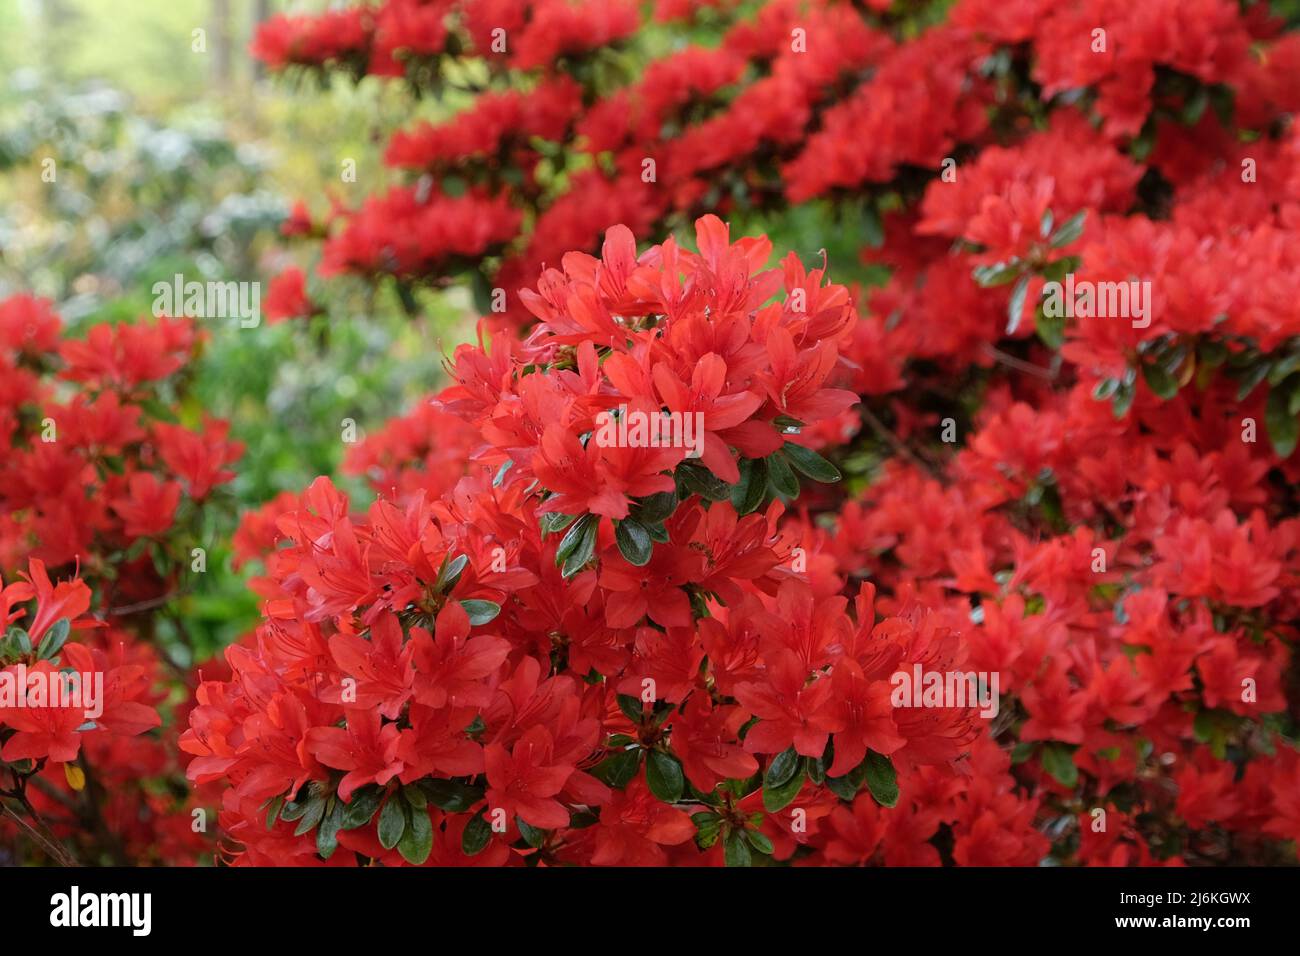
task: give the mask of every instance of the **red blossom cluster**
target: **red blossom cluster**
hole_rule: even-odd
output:
[[[193,571],[193,547],[200,545],[201,509],[232,476],[229,466],[240,452],[223,421],[208,420],[197,430],[168,419],[180,380],[196,357],[202,337],[188,320],[167,319],[90,327],[84,338],[69,337],[47,301],[19,294],[0,303],[0,442],[0,572],[8,582],[0,599],[6,633],[0,643],[0,793],[7,811],[0,822],[9,864],[32,860],[129,863],[192,861],[211,841],[192,825],[177,757],[176,727],[161,727],[168,681],[175,680],[160,649],[152,645],[153,614]],[[84,678],[79,692],[53,696],[60,671]]]
[[[709,13],[729,24],[717,45],[682,46],[660,56],[641,51],[634,7],[621,4],[484,0],[389,1],[313,17],[279,17],[262,26],[253,50],[273,68],[340,68],[405,80],[436,93],[465,84],[477,95],[470,107],[443,123],[424,122],[392,136],[385,162],[420,179],[350,208],[333,208],[325,223],[324,269],[438,282],[468,271],[507,296],[493,311],[523,323],[530,315],[514,293],[569,250],[594,251],[609,224],[622,221],[644,240],[704,213],[768,209],[851,191],[887,194],[916,168],[931,169],[1041,117],[1043,103],[1076,101],[1082,90],[1106,140],[1135,137],[1147,148],[1170,101],[1197,118],[1235,107],[1244,125],[1259,128],[1300,100],[1300,40],[1254,6],[1244,16],[1232,0],[1200,0],[1193,15],[1180,0],[1149,3],[962,0],[943,21],[919,32],[882,11],[833,0],[771,0],[748,17],[724,4]],[[658,10],[659,19],[698,16],[700,8]],[[934,18],[921,3],[917,23]]]
[[[765,239],[730,242],[725,225],[710,216],[697,223],[697,253],[668,241],[638,256],[628,229],[611,228],[601,260],[574,252],[523,295],[539,321],[525,341],[498,332],[489,345],[458,348],[436,411],[407,420],[354,463],[360,469],[396,453],[421,456],[406,432],[454,416],[463,425],[438,431],[446,467],[424,455],[416,480],[396,484],[360,518],[325,478],[295,503],[273,506],[281,546],[268,554],[267,619],[250,641],[230,651],[231,680],[204,682],[183,743],[195,782],[229,781],[220,824],[250,864],[329,862],[658,864],[743,862],[756,853],[799,862],[939,862],[929,836],[948,825],[961,863],[991,862],[1016,841],[1014,860],[1033,863],[1047,844],[1033,829],[1034,806],[1013,794],[1008,757],[988,742],[974,750],[980,723],[972,707],[894,708],[891,678],[897,671],[951,672],[969,653],[959,634],[917,607],[878,622],[870,584],[848,605],[841,578],[807,564],[800,538],[781,529],[783,506],[768,494],[798,495],[798,472],[822,481],[838,477],[832,466],[801,443],[799,429],[842,413],[857,397],[829,383],[844,373],[838,350],[856,319],[847,291],[790,257],[772,271]],[[615,409],[701,415],[700,449],[601,443],[597,419]],[[262,518],[247,528],[249,549],[273,538]],[[986,819],[1016,820],[993,830]]]
[[[1294,862],[1300,825],[1296,641],[1300,566],[1300,314],[1299,35],[1262,5],[1216,0],[958,0],[901,15],[887,3],[658,4],[655,16],[723,22],[721,41],[638,59],[638,34],[604,23],[579,44],[551,3],[389,3],[362,12],[361,38],[340,55],[267,55],[268,62],[392,74],[435,92],[470,75],[486,87],[464,114],[397,134],[387,160],[415,181],[317,224],[302,207],[286,232],[323,238],[325,268],[443,284],[468,271],[505,293],[506,307],[448,365],[454,383],[428,405],[376,432],[348,461],[381,496],[361,519],[326,481],[262,514],[245,547],[267,560],[265,624],[230,656],[232,680],[205,684],[185,743],[196,780],[230,780],[222,821],[248,862],[582,863],[836,863],[1161,865]],[[771,271],[766,239],[731,239],[718,219],[700,219],[694,253],[670,239],[638,255],[634,240],[668,235],[701,213],[776,225],[818,203],[860,213],[862,259],[888,278],[863,291],[831,286],[792,256]],[[949,702],[911,708],[890,696],[899,673],[997,675],[995,714]],[[700,453],[602,440],[609,420],[701,413]],[[436,10],[446,33],[426,44],[379,25],[413,9]],[[266,37],[323,29],[323,21],[276,21]],[[436,207],[441,219],[420,236],[406,225]],[[391,229],[374,208],[399,210]]]

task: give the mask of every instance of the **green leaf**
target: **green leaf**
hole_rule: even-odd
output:
[[[656,493],[641,499],[640,504],[632,511],[639,523],[646,525],[659,524],[672,515],[676,507],[677,500],[674,491]]]
[[[280,819],[288,822],[292,822],[299,819],[307,812],[308,806],[308,801],[299,802],[289,801],[284,804],[280,812]]]
[[[565,543],[572,540],[572,544],[563,557],[562,576],[566,578],[574,575],[591,560],[595,549],[599,519],[595,516],[589,514],[583,516],[566,534],[560,545],[561,550],[565,550]],[[562,559],[557,552],[557,563]]]
[[[428,859],[433,843],[433,826],[427,809],[421,808],[412,810],[405,830],[397,846],[400,855],[411,865],[421,865]]]
[[[459,601],[466,613],[472,626],[487,624],[496,618],[501,610],[500,605],[492,601],[475,599]]]
[[[1027,274],[1020,277],[1013,290],[1007,306],[1008,323],[1006,329],[1006,334],[1011,335],[1015,333],[1021,324],[1030,276]]]
[[[481,812],[469,821],[462,835],[462,852],[468,856],[473,856],[483,851],[487,846],[492,836],[492,828]]]
[[[1074,242],[1082,235],[1087,215],[1085,210],[1074,215],[1059,226],[1049,241],[1050,246],[1054,248],[1061,248]]]
[[[468,555],[459,555],[442,566],[434,585],[435,591],[444,592],[450,590],[455,584],[468,562]]]
[[[482,789],[469,786],[455,781],[436,778],[429,778],[421,781],[419,785],[431,802],[442,810],[454,813],[465,812],[484,797]]]
[[[529,846],[535,848],[540,848],[545,841],[546,835],[546,830],[533,827],[521,818],[516,816],[516,824],[525,843]]]
[[[621,554],[631,564],[640,567],[649,563],[653,550],[653,543],[647,528],[633,518],[627,518],[617,523],[615,536]]]
[[[699,494],[706,499],[712,501],[719,501],[726,500],[730,494],[730,486],[714,475],[709,469],[683,461],[678,467],[677,476],[689,491]]]
[[[744,459],[738,464],[739,480],[731,489],[729,497],[738,515],[743,516],[753,512],[761,506],[766,494],[767,481],[766,468],[761,459]]]
[[[756,830],[744,830],[744,835],[749,844],[755,851],[770,856],[774,851],[774,846],[768,837],[762,833]]]
[[[1052,743],[1044,746],[1041,752],[1041,762],[1044,770],[1065,787],[1074,788],[1078,782],[1078,771],[1073,759],[1072,749],[1065,745]]]
[[[1136,389],[1131,381],[1123,381],[1119,385],[1112,400],[1112,408],[1114,416],[1118,419],[1126,416],[1131,407],[1136,395]]]
[[[867,772],[867,759],[865,758],[859,764],[842,777],[827,777],[826,784],[830,790],[842,799],[851,801],[855,798],[866,780]]]
[[[1238,401],[1245,400],[1267,376],[1270,367],[1265,361],[1261,361],[1245,369],[1239,376],[1239,385],[1237,393]]]
[[[732,831],[726,837],[724,843],[724,862],[727,867],[750,867],[752,860],[751,855],[747,841],[743,838],[742,831]]]
[[[312,793],[307,803],[306,810],[294,831],[294,836],[300,836],[312,830],[322,821],[326,808],[326,796],[321,792]]]
[[[1273,363],[1267,375],[1267,380],[1271,386],[1279,385],[1294,372],[1300,369],[1300,351],[1289,355]]]
[[[323,859],[329,859],[337,848],[337,835],[342,826],[344,815],[344,805],[335,797],[330,797],[329,802],[329,812],[325,815],[317,832],[316,840],[317,851]]]
[[[560,512],[548,512],[541,515],[539,522],[541,532],[545,535],[557,532],[569,526],[578,517]]]
[[[723,819],[718,813],[703,811],[692,814],[691,818],[697,828],[695,839],[696,845],[702,850],[707,850],[713,846],[720,835]]]
[[[386,849],[391,849],[398,845],[403,836],[408,824],[408,808],[398,793],[392,793],[380,813],[378,828],[378,836],[380,844]]]
[[[652,793],[661,800],[670,804],[677,803],[682,797],[684,782],[682,766],[674,756],[660,751],[650,751],[647,757],[646,770],[646,779]]]
[[[285,800],[284,796],[277,796],[268,802],[268,810],[266,824],[266,828],[269,832],[273,829],[280,812],[284,806]]]
[[[383,792],[374,787],[366,787],[353,792],[350,802],[344,805],[342,821],[342,829],[352,829],[367,825],[371,820],[378,809]]]
[[[895,769],[890,758],[869,750],[865,762],[866,767],[865,781],[872,796],[878,804],[884,807],[895,807],[899,798],[899,791]]]
[[[784,446],[785,454],[795,469],[817,482],[828,483],[839,481],[841,477],[839,470],[829,461],[813,450],[787,441]]]
[[[1269,439],[1276,454],[1283,459],[1289,458],[1295,450],[1300,433],[1300,420],[1289,410],[1291,390],[1283,385],[1270,390],[1265,407],[1265,421]]]
[[[764,785],[768,787],[778,787],[788,782],[800,765],[801,758],[792,745],[774,757],[768,767],[764,777]]]
[[[806,770],[803,758],[797,758],[795,772],[782,784],[771,786],[764,784],[762,794],[763,807],[769,812],[775,813],[787,806],[797,797],[805,782]]]
[[[798,498],[799,490],[798,481],[788,462],[780,450],[765,458],[770,486],[779,494],[790,499]]]
[[[48,660],[54,657],[67,641],[70,631],[70,621],[64,617],[51,626],[41,640],[37,649],[37,659]]]
[[[617,753],[605,759],[590,770],[591,774],[610,787],[621,789],[634,777],[639,766],[642,752],[638,747]]]
[[[641,699],[635,696],[624,694],[616,694],[616,701],[622,713],[631,721],[638,724],[642,722],[644,714]]]
[[[1066,320],[1064,316],[1056,317],[1047,316],[1044,309],[1040,307],[1035,311],[1035,323],[1037,335],[1042,342],[1054,351],[1059,350],[1064,342]]]
[[[1178,390],[1177,380],[1159,363],[1142,364],[1143,377],[1151,391],[1162,400],[1167,400],[1175,396]]]
[[[561,539],[557,548],[555,560],[557,566],[561,565],[573,552],[581,546],[590,528],[597,520],[593,515],[584,514],[572,525]]]
[[[972,272],[972,276],[979,286],[987,288],[1008,284],[1022,273],[1022,265],[1017,258],[1008,263],[999,262],[994,264],[975,267]]]

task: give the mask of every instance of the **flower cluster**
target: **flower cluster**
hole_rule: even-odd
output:
[[[177,759],[175,727],[162,728],[166,682],[175,680],[161,647],[153,645],[153,612],[188,584],[203,523],[202,509],[234,474],[228,467],[241,452],[223,421],[207,420],[197,429],[182,426],[169,410],[202,340],[190,321],[169,319],[90,327],[83,339],[67,336],[49,302],[21,294],[0,303],[0,442],[0,572],[6,581],[0,601],[6,631],[0,649],[0,793],[8,802],[0,826],[13,863],[36,859],[116,863],[191,860],[209,844],[182,809],[184,784]]]
[[[349,461],[381,496],[362,519],[324,479],[296,502],[279,501],[247,545],[266,554],[265,624],[230,656],[232,679],[204,684],[185,744],[196,781],[230,780],[222,822],[250,862],[521,863],[836,863],[1161,865],[1294,862],[1300,822],[1295,686],[1300,519],[1294,494],[1300,437],[1300,164],[1300,36],[1259,5],[1093,0],[958,0],[901,18],[875,3],[657,4],[655,17],[722,23],[717,43],[645,54],[617,7],[578,40],[550,3],[438,5],[442,35],[392,27],[411,3],[367,7],[360,42],[327,56],[268,56],[269,62],[392,74],[434,91],[462,76],[487,84],[464,114],[397,134],[387,160],[416,181],[315,226],[303,210],[289,231],[322,238],[325,269],[446,284],[465,271],[506,298],[449,364],[451,387],[370,439]],[[767,239],[732,239],[718,218],[699,219],[693,253],[670,239],[638,255],[636,240],[669,235],[705,211],[778,228],[824,206],[858,212],[862,260],[882,281],[850,292],[790,256],[770,271]],[[899,675],[967,675],[992,706],[894,696]],[[436,207],[442,220],[419,236],[373,212],[372,202],[409,221]],[[683,441],[638,441],[635,423],[668,419]]]
[[[939,862],[930,840],[941,825],[952,828],[957,860],[985,863],[1016,841],[1015,859],[1031,863],[1046,847],[1031,825],[1035,808],[1014,795],[1007,756],[978,740],[975,704],[895,708],[891,678],[900,671],[950,672],[969,654],[960,634],[917,606],[878,621],[871,584],[841,598],[844,582],[781,527],[784,502],[797,498],[800,480],[837,480],[835,468],[799,441],[801,428],[841,414],[857,397],[832,383],[845,374],[838,351],[856,317],[847,292],[788,256],[779,270],[764,269],[771,247],[762,239],[731,242],[725,224],[708,216],[697,224],[697,253],[669,241],[638,255],[628,229],[611,228],[601,259],[574,253],[523,296],[539,321],[525,341],[501,331],[486,345],[460,347],[435,409],[373,439],[356,467],[405,454],[421,462],[359,518],[327,479],[319,479],[297,504],[277,503],[265,624],[228,655],[231,679],[203,683],[183,742],[195,782],[229,781],[220,822],[250,863],[738,863],[760,856],[800,862]],[[602,424],[638,414],[696,416],[703,427],[695,447],[600,439]],[[462,425],[439,428],[441,463],[402,434],[451,417]],[[1009,813],[1018,823],[993,833],[986,820]],[[249,548],[272,537],[260,519]]]

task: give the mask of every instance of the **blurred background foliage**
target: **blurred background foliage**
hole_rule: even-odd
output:
[[[439,103],[412,100],[396,83],[293,83],[261,77],[246,49],[254,24],[287,4],[245,0],[0,0],[0,298],[22,291],[50,297],[75,335],[96,322],[135,322],[152,314],[154,283],[182,274],[186,280],[260,282],[263,313],[270,278],[295,264],[312,276],[314,263],[279,240],[278,227],[297,198],[320,210],[332,201],[350,204],[388,184],[380,154],[390,132],[419,115],[437,118]],[[210,415],[228,419],[246,448],[232,489],[234,504],[211,516],[212,542],[203,586],[177,600],[160,619],[161,637],[181,666],[202,660],[240,636],[257,620],[257,601],[243,581],[256,567],[234,572],[228,543],[239,513],[264,504],[282,490],[302,491],[318,474],[335,474],[345,453],[342,420],[353,419],[361,438],[438,386],[443,354],[473,333],[468,295],[462,291],[420,292],[414,320],[393,293],[353,280],[309,281],[307,291],[324,315],[243,330],[235,320],[197,320],[211,336],[176,415],[191,425]],[[360,506],[369,502],[360,481],[342,480]],[[344,182],[340,173],[345,158],[356,163],[356,182]],[[204,29],[204,50],[195,51],[195,29]],[[169,622],[182,622],[187,633],[167,634]]]

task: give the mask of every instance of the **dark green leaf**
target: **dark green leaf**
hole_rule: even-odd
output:
[[[433,840],[433,829],[430,817],[426,808],[411,809],[404,833],[396,846],[400,854],[411,865],[421,865],[426,861],[431,851]]]
[[[322,820],[326,807],[326,796],[321,793],[312,793],[308,801],[305,812],[302,816],[294,832],[294,836],[300,836],[314,829]]]
[[[1011,335],[1015,333],[1021,324],[1030,276],[1026,274],[1019,279],[1014,287],[1008,303],[1008,323],[1006,329],[1006,334]]]
[[[764,777],[764,785],[768,787],[778,787],[788,782],[799,767],[801,758],[792,745],[774,757],[768,767]]]
[[[756,851],[763,854],[770,855],[774,852],[774,847],[771,841],[767,836],[756,830],[745,830],[744,835],[751,847]]]
[[[472,626],[487,624],[496,618],[499,614],[501,609],[499,605],[492,601],[476,599],[459,601],[466,613]]]
[[[399,843],[406,829],[408,821],[408,808],[398,793],[392,793],[380,813],[378,828],[378,836],[380,844],[386,849],[391,849]]]
[[[839,470],[830,462],[814,451],[805,447],[787,441],[784,446],[784,451],[790,463],[797,470],[815,481],[825,483],[838,482],[842,478]]]
[[[1142,364],[1143,377],[1148,386],[1155,395],[1163,400],[1167,400],[1176,395],[1178,388],[1177,379],[1158,363]]]
[[[492,836],[492,830],[490,825],[481,813],[470,820],[462,834],[462,852],[468,856],[473,856],[483,851],[487,846]]]
[[[266,825],[268,831],[272,830],[279,815],[285,804],[285,798],[282,796],[278,796],[269,801]]]
[[[637,520],[644,524],[655,524],[660,523],[672,515],[677,503],[676,496],[672,491],[654,494],[642,499],[639,505],[633,512]]]
[[[653,544],[648,530],[636,520],[628,518],[617,523],[615,536],[621,554],[630,563],[639,567],[649,563],[653,550]]]
[[[660,751],[652,751],[648,754],[646,768],[646,779],[652,793],[661,800],[670,804],[678,802],[682,797],[684,778],[681,765],[674,756]]]
[[[643,719],[643,707],[640,698],[631,695],[621,694],[616,694],[616,701],[622,713],[626,716],[634,723],[640,723]]]
[[[367,825],[371,820],[378,809],[382,794],[380,790],[374,787],[366,787],[353,792],[351,799],[344,807],[342,822],[342,829],[352,829]]]
[[[702,850],[707,850],[715,844],[720,834],[723,819],[719,814],[711,812],[697,812],[690,817],[698,829],[695,838],[696,845]]]
[[[866,767],[865,781],[872,796],[879,805],[886,807],[894,807],[897,803],[899,795],[896,773],[890,758],[869,750],[865,761]]]
[[[639,766],[642,751],[638,747],[612,755],[601,762],[591,769],[591,774],[607,785],[620,790],[634,777]]]
[[[787,806],[797,797],[805,781],[806,771],[803,758],[797,758],[795,771],[786,782],[778,786],[770,787],[764,784],[762,795],[763,806],[768,812],[775,813]]]
[[[449,590],[454,586],[468,562],[468,556],[460,555],[443,565],[435,582],[435,590],[442,592]]]
[[[545,841],[547,831],[533,827],[520,818],[516,816],[516,824],[525,843],[529,846],[535,848],[541,847]]]
[[[972,275],[977,284],[985,288],[1004,285],[1013,281],[1021,274],[1022,268],[1020,261],[1014,259],[1009,263],[998,263],[980,266],[973,269]]]
[[[743,837],[741,831],[732,831],[726,837],[724,843],[724,862],[727,867],[749,867],[752,860],[748,844]]]
[[[1075,241],[1082,235],[1086,218],[1086,211],[1081,211],[1070,218],[1060,225],[1050,239],[1050,245],[1054,248],[1061,248]]]
[[[540,527],[544,535],[557,532],[569,526],[578,517],[558,512],[548,512],[543,514],[539,520]]]
[[[796,498],[799,493],[798,481],[788,462],[782,452],[778,451],[774,453],[766,459],[767,472],[770,485],[778,494],[791,499]]]
[[[841,799],[853,800],[865,782],[867,774],[867,761],[865,757],[864,760],[842,777],[827,777],[826,782],[827,787]]]
[[[739,515],[743,516],[753,512],[760,507],[766,495],[767,482],[766,467],[761,459],[743,459],[739,465],[739,481],[732,487],[729,495],[731,502]]]
[[[1283,459],[1289,458],[1295,450],[1300,433],[1300,420],[1289,410],[1291,391],[1285,387],[1277,387],[1270,390],[1265,408],[1265,420],[1269,439],[1276,454]]]
[[[483,798],[483,790],[454,781],[435,778],[420,781],[421,788],[432,803],[444,811],[455,813],[466,811]]]
[[[712,501],[726,500],[730,493],[730,486],[717,477],[707,468],[684,461],[678,468],[677,473],[678,478],[689,491],[699,494],[706,499]]]
[[[64,617],[53,624],[42,638],[37,649],[37,658],[41,660],[48,660],[54,657],[64,645],[69,635],[70,629],[70,621]]]
[[[575,530],[579,532],[574,545],[563,560],[562,575],[567,578],[577,573],[591,560],[595,549],[599,519],[593,515],[586,515],[567,533],[561,544],[561,548]]]
[[[329,811],[323,818],[316,836],[316,843],[317,851],[323,859],[329,859],[337,848],[337,835],[342,826],[344,815],[344,805],[335,797],[330,797],[329,802]]]
[[[1062,744],[1051,743],[1044,746],[1041,752],[1041,762],[1044,770],[1065,787],[1073,789],[1078,784],[1078,771],[1073,759],[1072,749]]]

